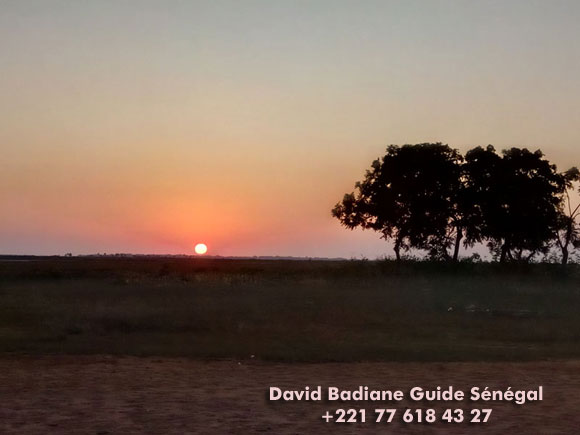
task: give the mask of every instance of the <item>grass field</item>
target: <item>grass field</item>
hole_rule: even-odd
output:
[[[557,265],[502,266],[497,264],[474,264],[396,263],[388,261],[289,261],[188,258],[70,258],[48,257],[24,261],[0,260],[0,353],[110,354],[255,359],[285,361],[455,361],[534,360],[580,357],[580,269],[573,265],[565,269]]]

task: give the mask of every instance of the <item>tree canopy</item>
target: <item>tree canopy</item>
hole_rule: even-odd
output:
[[[493,146],[477,147],[467,152],[465,158],[456,150],[442,143],[422,143],[417,145],[389,146],[384,156],[372,162],[363,179],[355,184],[355,191],[349,193],[333,208],[332,213],[345,227],[369,229],[379,232],[382,238],[392,241],[396,258],[401,259],[401,252],[412,248],[424,251],[432,258],[457,261],[462,240],[465,247],[484,242],[494,257],[503,262],[508,260],[529,261],[538,254],[545,253],[559,240],[558,246],[566,248],[579,241],[575,219],[580,208],[570,209],[567,218],[565,205],[569,190],[580,177],[574,168],[562,174],[546,159],[541,151],[532,152],[526,149],[510,148],[498,154]]]

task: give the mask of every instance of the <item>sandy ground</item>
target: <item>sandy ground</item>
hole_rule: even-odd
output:
[[[92,356],[24,357],[9,356],[0,358],[0,433],[38,434],[53,433],[78,434],[105,434],[264,433],[287,434],[318,433],[577,433],[580,423],[580,362],[504,363],[346,363],[320,364],[278,364],[253,361],[203,361],[176,359]],[[487,424],[403,424],[400,420],[389,424],[369,421],[379,403],[354,404],[319,402],[270,403],[266,398],[269,386],[296,389],[308,385],[337,386],[343,388],[363,386],[408,390],[416,386],[452,385],[460,389],[478,385],[496,388],[533,388],[544,385],[544,401],[519,406],[509,403],[487,403],[494,410]],[[354,424],[325,423],[321,417],[325,411],[351,407],[367,409],[367,422]],[[405,407],[428,408],[427,404],[405,402],[386,406],[400,408],[399,420]],[[454,402],[448,407],[468,409],[478,406],[468,402]]]

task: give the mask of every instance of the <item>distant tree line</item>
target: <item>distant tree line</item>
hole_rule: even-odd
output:
[[[348,229],[361,228],[379,232],[382,238],[393,241],[395,257],[400,260],[403,253],[413,248],[423,251],[432,259],[458,261],[461,246],[472,247],[478,243],[484,243],[489,249],[494,259],[501,262],[513,261],[528,262],[540,255],[547,255],[556,249],[563,265],[569,261],[571,249],[580,246],[580,233],[577,221],[579,206],[574,207],[572,194],[577,188],[580,172],[574,167],[562,173],[545,158],[541,151],[532,152],[527,149],[511,148],[498,153],[493,146],[472,148],[464,155],[442,143],[423,143],[414,145],[388,146],[385,156],[374,161],[361,182],[355,183],[355,191],[347,194],[332,210],[333,215]]]

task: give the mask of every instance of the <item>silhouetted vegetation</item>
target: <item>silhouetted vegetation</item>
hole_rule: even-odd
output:
[[[499,261],[528,262],[541,254],[546,259],[553,248],[560,248],[562,264],[568,263],[570,247],[578,246],[580,234],[576,220],[580,209],[572,206],[571,193],[580,177],[576,167],[562,173],[546,159],[541,151],[531,152],[527,149],[511,148],[498,154],[493,146],[477,147],[467,152],[464,158],[458,151],[440,143],[424,143],[415,145],[389,146],[384,157],[373,162],[362,181],[355,184],[356,191],[348,194],[333,208],[332,213],[348,229],[360,228],[378,231],[385,240],[392,240],[396,259],[401,260],[401,251],[416,249],[426,252],[431,259],[458,261],[461,244],[469,248],[478,243],[485,243],[494,258]]]
[[[574,190],[575,185],[580,181],[580,171],[575,167],[565,172],[564,176],[566,181],[565,196],[563,203],[562,211],[559,216],[558,225],[558,230],[556,234],[556,238],[557,246],[561,249],[562,255],[562,264],[568,264],[570,246],[578,248],[580,244],[580,230],[577,225],[576,220],[580,212],[580,203],[573,207],[572,201],[569,193]]]

